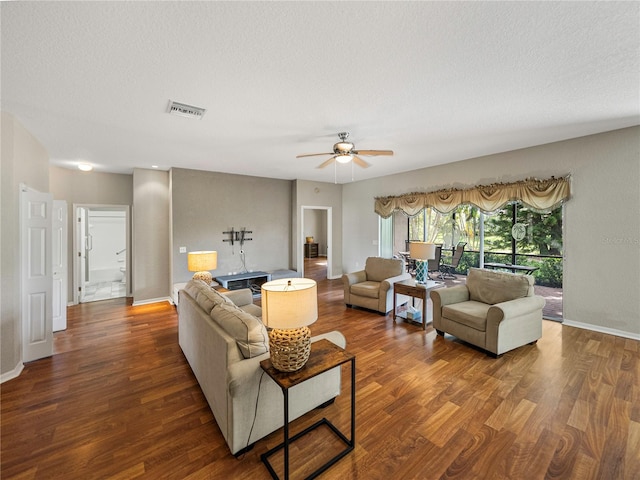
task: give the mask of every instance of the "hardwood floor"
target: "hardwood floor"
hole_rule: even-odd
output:
[[[429,325],[426,331],[381,315],[344,306],[340,279],[319,281],[319,320],[311,326],[313,335],[339,329],[347,338],[347,349],[356,355],[356,448],[320,478],[361,479],[640,479],[640,342],[569,327],[545,320],[543,338],[534,346],[525,346],[495,359],[451,337],[439,338]],[[174,307],[164,303],[134,307],[119,299],[69,307],[69,329],[55,334],[55,356],[27,364],[22,375],[1,385],[1,478],[40,479],[148,478],[195,479],[270,479],[259,455],[281,441],[281,429],[260,441],[240,460],[231,455],[177,342],[177,317]],[[292,478],[298,478],[336,446],[327,433],[319,430],[292,446]],[[325,416],[343,431],[349,432],[348,366],[343,371],[344,392],[333,405],[301,417],[291,425],[294,432]]]

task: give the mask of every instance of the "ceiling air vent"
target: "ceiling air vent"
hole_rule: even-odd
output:
[[[179,116],[191,118],[201,119],[205,113],[206,109],[189,105],[176,102],[170,100],[168,107],[168,113]]]

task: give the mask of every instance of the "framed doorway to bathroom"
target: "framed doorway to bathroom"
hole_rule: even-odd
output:
[[[73,300],[75,304],[130,296],[131,292],[130,232],[130,206],[124,205],[73,204],[74,217],[73,226],[73,279],[74,291]]]

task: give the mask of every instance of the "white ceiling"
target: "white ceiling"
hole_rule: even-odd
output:
[[[315,169],[326,157],[294,158],[300,153],[330,152],[339,131],[349,131],[357,149],[394,149],[394,157],[364,157],[373,165],[366,170],[355,167],[354,178],[360,180],[640,124],[640,3],[634,2],[74,2],[1,2],[1,109],[10,112],[46,146],[53,164],[71,167],[81,161],[93,163],[97,171],[131,172],[133,167],[179,167],[287,179],[334,182],[335,168]],[[169,99],[208,109],[201,121],[177,117],[166,113]],[[338,165],[337,183],[351,182],[351,166]]]

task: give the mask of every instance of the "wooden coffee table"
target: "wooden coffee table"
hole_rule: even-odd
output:
[[[413,279],[394,283],[394,291],[393,298],[394,302],[393,309],[393,316],[394,324],[396,321],[396,317],[399,316],[409,322],[415,324],[422,324],[423,330],[426,330],[427,317],[426,316],[426,307],[428,296],[428,292],[434,289],[443,287],[445,282],[440,282],[428,280],[423,284],[418,283]],[[412,296],[412,305],[415,298],[418,298],[422,300],[422,322],[417,322],[397,314],[397,294]]]

